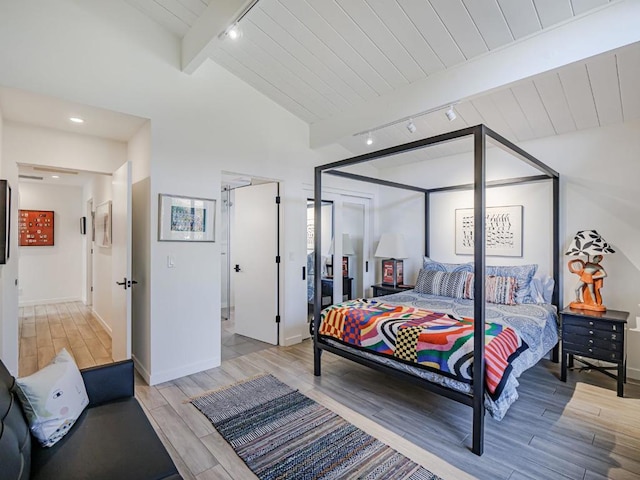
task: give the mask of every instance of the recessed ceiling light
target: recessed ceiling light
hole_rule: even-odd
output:
[[[78,117],[70,117],[69,119],[71,122],[79,124],[84,123],[84,120],[82,118]]]
[[[50,178],[58,179],[61,177],[58,175],[52,175],[52,177]]]

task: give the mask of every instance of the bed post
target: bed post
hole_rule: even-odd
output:
[[[472,452],[479,456],[483,454],[484,426],[485,356],[484,354],[485,334],[485,222],[485,208],[486,138],[484,125],[479,125],[474,132],[474,273],[475,277],[474,288],[474,344],[473,367],[473,427]]]
[[[430,254],[430,232],[429,205],[430,195],[429,191],[425,191],[424,196],[425,194],[424,219],[425,242],[424,249],[424,255],[429,258]]]
[[[552,304],[556,306],[558,313],[561,309],[559,292],[560,278],[560,260],[559,215],[559,176],[557,175],[552,178],[553,197],[552,214],[553,218],[552,222],[553,240],[553,267],[554,289],[552,295]],[[554,363],[558,363],[559,359],[559,342],[553,347],[552,352],[551,359]]]
[[[321,376],[321,356],[322,352],[318,345],[318,333],[320,322],[320,318],[322,298],[322,269],[321,254],[321,215],[322,193],[321,183],[322,171],[320,167],[315,167],[314,190],[314,313],[313,317],[314,327],[313,331],[314,353],[314,376]]]

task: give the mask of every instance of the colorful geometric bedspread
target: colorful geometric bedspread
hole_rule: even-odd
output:
[[[411,364],[429,369],[467,383],[472,382],[474,323],[473,319],[438,313],[412,307],[391,305],[370,299],[358,299],[329,307],[322,312],[319,334],[371,352],[392,357]],[[495,323],[485,322],[485,348],[486,382],[488,392],[494,398],[499,396],[511,367],[511,363],[519,354],[527,349],[527,345],[512,328]]]

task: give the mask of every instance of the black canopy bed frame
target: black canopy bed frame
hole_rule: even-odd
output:
[[[482,124],[392,147],[315,167],[314,204],[315,217],[320,218],[323,173],[385,186],[424,193],[425,207],[425,256],[429,256],[429,203],[430,195],[441,192],[460,190],[474,190],[474,273],[477,278],[485,278],[485,212],[486,188],[515,185],[543,181],[552,181],[552,196],[553,276],[555,283],[551,302],[560,312],[559,297],[559,173],[500,135]],[[427,189],[336,170],[342,168],[458,139],[473,135],[474,183],[469,184]],[[471,393],[463,393],[429,381],[408,373],[354,354],[330,344],[319,336],[321,309],[321,276],[315,276],[314,321],[313,337],[314,343],[314,376],[321,376],[321,355],[324,350],[358,363],[419,385],[433,392],[472,407],[473,411],[472,452],[482,456],[484,439],[485,346],[485,282],[474,282],[474,349]],[[499,146],[541,172],[539,175],[486,182],[486,145],[488,136]],[[321,222],[316,221],[314,238],[315,264],[319,265],[321,261]],[[558,362],[558,344],[552,350],[552,361]]]

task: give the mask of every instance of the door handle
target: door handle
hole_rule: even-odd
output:
[[[240,272],[241,270],[240,266],[237,263],[234,268],[234,269],[236,272]]]
[[[305,280],[306,278],[306,268],[304,265],[302,268],[302,280]]]
[[[123,286],[123,287],[126,291],[127,287],[127,282],[128,284],[126,277],[124,277],[123,280],[123,282],[116,282],[117,285]]]

